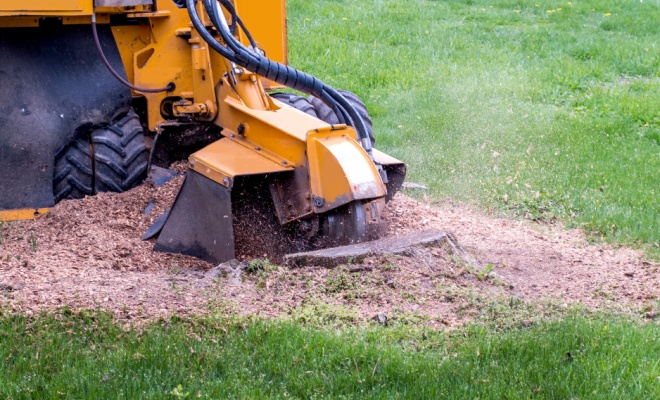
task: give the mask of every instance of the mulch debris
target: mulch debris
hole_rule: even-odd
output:
[[[644,261],[640,252],[626,248],[590,244],[581,230],[567,230],[557,225],[541,225],[528,221],[494,218],[466,206],[433,206],[399,193],[388,205],[389,237],[430,230],[451,232],[465,254],[459,254],[450,246],[420,248],[398,255],[379,254],[334,268],[313,265],[302,268],[277,267],[261,260],[262,269],[249,268],[250,259],[232,266],[216,266],[187,256],[153,252],[153,241],[141,241],[142,234],[171,204],[184,178],[180,176],[160,187],[148,183],[121,194],[105,193],[79,200],[64,200],[38,220],[4,223],[0,231],[0,307],[29,314],[66,307],[73,309],[103,309],[111,312],[120,320],[145,321],[168,316],[223,312],[267,317],[290,316],[304,308],[323,304],[352,310],[365,321],[376,318],[378,323],[387,324],[398,315],[423,315],[434,327],[452,326],[471,318],[461,304],[468,292],[491,298],[515,298],[527,301],[549,299],[566,305],[581,304],[590,309],[641,310],[657,315],[649,304],[656,304],[660,291],[659,264]],[[177,172],[185,171],[185,166],[176,165]]]

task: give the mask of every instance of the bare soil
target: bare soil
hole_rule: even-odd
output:
[[[218,312],[246,315],[305,317],[309,313],[342,315],[360,322],[381,314],[391,320],[421,319],[434,326],[452,326],[482,315],[488,304],[549,304],[553,306],[527,307],[520,318],[534,318],[535,313],[549,313],[578,304],[589,310],[603,309],[637,313],[648,318],[656,318],[660,283],[659,265],[644,261],[639,251],[589,243],[581,231],[524,221],[494,218],[464,206],[431,206],[399,193],[388,206],[389,236],[419,230],[438,229],[452,232],[464,251],[441,247],[421,248],[404,255],[377,257],[332,269],[321,267],[287,268],[259,260],[218,268],[193,257],[152,252],[153,242],[139,239],[150,225],[171,203],[182,181],[180,177],[162,187],[146,184],[122,194],[102,194],[80,200],[63,201],[38,220],[6,223],[0,229],[0,308],[31,314],[59,308],[109,310],[120,320],[141,321],[178,314]]]

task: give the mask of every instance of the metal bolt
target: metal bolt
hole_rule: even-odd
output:
[[[323,198],[315,196],[312,196],[312,202],[315,207],[323,207],[325,201]]]
[[[245,134],[245,128],[244,124],[240,124],[237,129],[238,134],[243,135]]]

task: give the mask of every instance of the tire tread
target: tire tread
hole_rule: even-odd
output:
[[[122,192],[131,189],[139,183],[146,175],[148,154],[144,140],[143,130],[137,115],[132,111],[112,126],[104,129],[98,129],[92,132],[91,139],[95,154],[95,192],[101,192],[107,191]]]
[[[311,103],[309,99],[302,96],[299,96],[292,93],[284,92],[279,92],[277,93],[271,93],[270,96],[284,103],[309,115],[320,119],[315,108]]]
[[[144,133],[138,117],[132,110],[111,126],[94,130],[90,134],[76,138],[56,152],[53,182],[53,193],[56,202],[66,199],[75,199],[105,191],[122,192],[131,189],[141,182],[146,177],[148,154],[144,139]]]

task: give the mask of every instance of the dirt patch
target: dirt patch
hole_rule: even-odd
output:
[[[433,207],[399,193],[388,206],[391,236],[413,231],[435,229],[453,232],[466,254],[458,256],[452,248],[424,248],[405,255],[376,257],[332,269],[313,267],[294,269],[274,266],[263,260],[240,263],[236,272],[211,273],[213,265],[190,257],[152,252],[153,241],[139,240],[145,230],[171,203],[182,181],[180,177],[162,187],[147,184],[122,194],[103,194],[75,201],[63,201],[38,220],[4,224],[0,233],[0,307],[31,313],[68,306],[73,309],[100,308],[113,312],[119,319],[140,320],[176,314],[223,312],[272,316],[290,315],[301,318],[322,314],[365,320],[381,315],[393,320],[420,319],[433,326],[452,326],[468,319],[477,318],[488,301],[512,305],[516,302],[550,301],[559,308],[578,303],[592,309],[603,308],[643,312],[650,318],[655,318],[660,285],[658,265],[644,262],[636,251],[589,244],[581,232],[527,222],[492,218],[465,207]]]
[[[540,225],[529,221],[501,219],[489,217],[464,207],[445,207],[439,208],[423,205],[409,197],[401,196],[392,204],[391,211],[395,215],[393,229],[394,233],[414,230],[429,226],[440,226],[455,233],[465,250],[472,254],[480,265],[492,265],[494,273],[514,286],[514,294],[527,298],[553,297],[568,302],[578,302],[590,307],[600,307],[607,304],[615,306],[634,306],[659,298],[660,265],[643,261],[641,252],[625,248],[614,248],[608,245],[595,245],[588,242],[583,232],[577,229],[567,230],[560,226]]]

